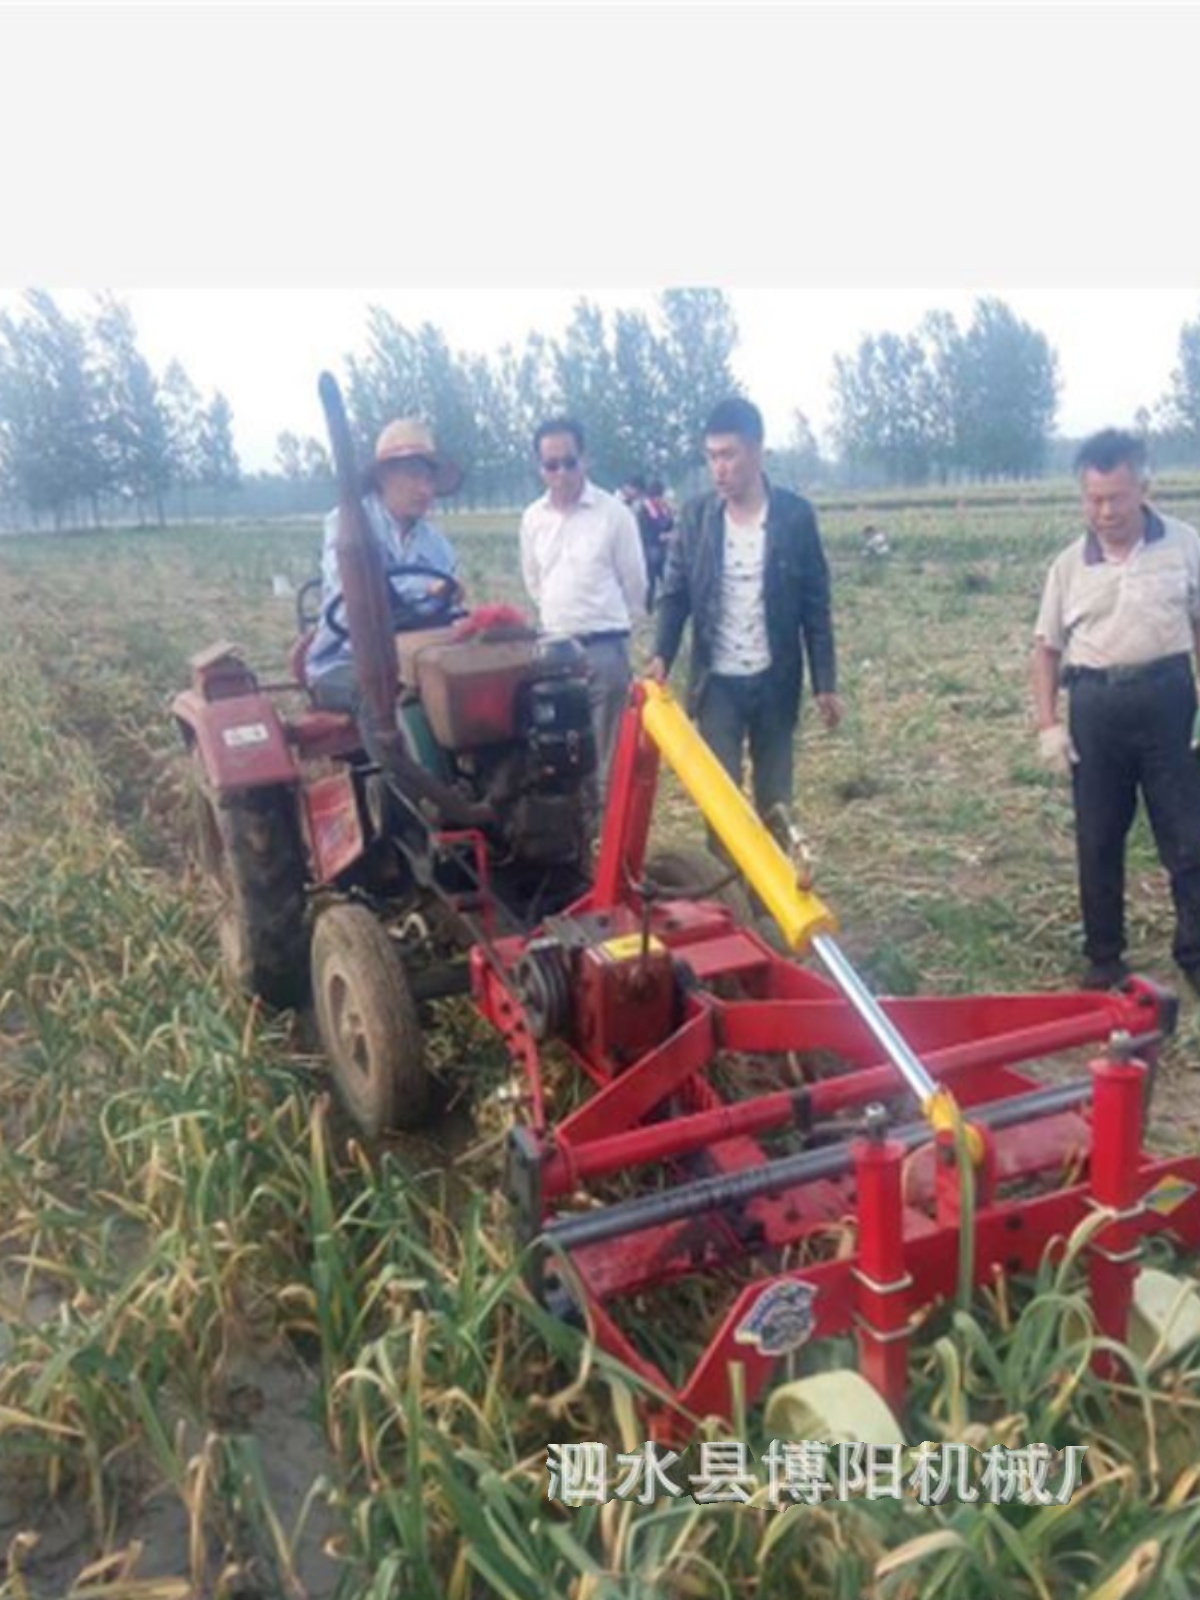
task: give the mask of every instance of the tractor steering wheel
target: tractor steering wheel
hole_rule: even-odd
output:
[[[423,563],[412,563],[393,567],[387,571],[389,605],[394,633],[448,625],[462,613],[463,586],[455,576]],[[342,642],[349,638],[346,624],[344,596],[339,592],[324,609],[324,620],[331,633]],[[405,577],[424,577],[439,580],[442,586],[437,592],[418,597],[397,593],[391,580]]]

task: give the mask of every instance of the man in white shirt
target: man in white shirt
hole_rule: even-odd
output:
[[[1072,779],[1080,895],[1088,966],[1082,982],[1091,989],[1117,986],[1128,976],[1124,953],[1125,848],[1141,791],[1163,866],[1169,875],[1176,912],[1173,957],[1193,987],[1200,990],[1200,768],[1190,746],[1198,704],[1191,658],[1200,655],[1200,535],[1188,524],[1160,513],[1146,501],[1145,446],[1138,436],[1109,428],[1085,441],[1075,460],[1081,478],[1085,533],[1055,559],[1047,577],[1035,629],[1033,689],[1042,759]],[[1059,684],[1069,689],[1068,723],[1058,720]]]
[[[599,792],[602,804],[613,745],[631,683],[629,640],[633,625],[645,614],[647,575],[637,522],[628,507],[587,479],[583,428],[572,418],[556,417],[543,422],[534,433],[534,453],[547,492],[524,511],[520,527],[520,552],[523,581],[538,610],[543,632],[574,636],[585,649],[591,674],[590,697],[597,747]]]

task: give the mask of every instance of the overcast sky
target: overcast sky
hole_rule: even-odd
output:
[[[273,466],[277,436],[283,430],[324,435],[315,382],[322,367],[340,368],[346,354],[365,348],[366,306],[383,304],[410,327],[428,319],[441,326],[454,348],[491,352],[507,341],[519,346],[530,330],[560,333],[580,292],[607,305],[653,307],[654,292],[584,287],[577,290],[429,290],[383,287],[353,290],[115,289],[132,309],[144,351],[159,371],[176,356],[202,390],[221,388],[233,405],[237,442],[245,466],[252,470]],[[820,433],[830,425],[832,361],[869,332],[910,330],[930,308],[948,309],[965,328],[977,289],[831,289],[730,289],[741,336],[734,368],[749,392],[764,409],[771,443],[787,441],[793,408],[803,409]],[[1167,386],[1182,323],[1200,316],[1200,290],[1034,290],[988,286],[1046,334],[1058,352],[1063,383],[1058,429],[1072,437],[1109,424],[1129,424],[1140,405],[1153,406]],[[58,290],[63,305],[77,312],[89,303],[85,291]]]
[[[976,294],[996,293],[1050,338],[1062,362],[1061,430],[1072,435],[1131,417],[1167,388],[1181,324],[1200,315],[1200,216],[1195,112],[1200,6],[1057,4],[622,4],[254,4],[56,5],[0,6],[0,299],[34,283],[65,294],[109,287],[131,305],[146,353],[158,367],[177,355],[199,386],[228,393],[246,465],[270,465],[279,431],[321,432],[316,374],[364,346],[366,305],[376,300],[405,322],[436,321],[456,348],[479,351],[562,329],[576,296],[645,306],[663,284],[718,285],[730,291],[741,332],[737,371],[781,441],[798,405],[821,431],[829,424],[831,361],[869,331],[910,329],[933,306],[967,321]]]

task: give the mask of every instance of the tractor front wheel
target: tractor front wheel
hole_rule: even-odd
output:
[[[417,1011],[403,963],[384,927],[364,906],[337,903],[319,914],[313,932],[311,970],[317,1026],[339,1096],[354,1123],[367,1137],[418,1127],[430,1114],[433,1084],[425,1065],[424,1044]]]

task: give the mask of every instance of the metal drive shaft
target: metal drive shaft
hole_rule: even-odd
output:
[[[563,1213],[551,1218],[541,1229],[545,1237],[564,1249],[574,1249],[738,1205],[821,1179],[835,1179],[853,1170],[856,1149],[852,1138],[837,1144],[775,1159],[743,1171],[704,1178],[658,1193],[609,1205],[583,1214]],[[997,1130],[1060,1113],[1089,1101],[1094,1090],[1091,1078],[1046,1087],[975,1108],[972,1115],[980,1125]],[[906,1123],[888,1131],[887,1138],[910,1151],[929,1141],[927,1122]]]

